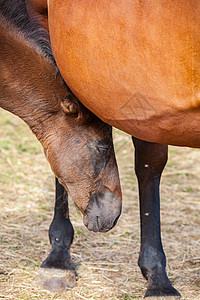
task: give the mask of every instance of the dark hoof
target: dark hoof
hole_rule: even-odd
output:
[[[146,292],[144,297],[164,297],[162,296],[167,297],[181,297],[180,293],[172,286],[167,287],[162,289],[154,288],[155,289],[148,288]]]
[[[35,280],[39,287],[43,289],[48,290],[51,292],[56,293],[63,293],[65,290],[70,289],[76,284],[76,278],[75,271],[71,270],[48,269],[47,269],[40,269],[40,273],[36,278]]]

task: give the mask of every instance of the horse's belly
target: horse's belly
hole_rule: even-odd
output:
[[[158,0],[152,1],[103,0],[99,1],[79,0],[67,1],[49,0],[49,20],[51,40],[55,57],[59,68],[66,82],[83,104],[105,121],[137,137],[154,142],[200,147],[200,86],[200,2],[196,0],[191,1],[185,0],[181,2],[177,0],[166,3]]]

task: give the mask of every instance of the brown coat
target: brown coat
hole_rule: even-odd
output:
[[[200,147],[200,11],[200,0],[170,0],[166,1],[158,0],[143,0],[139,1],[127,0],[100,0],[96,1],[84,0],[63,1],[59,0],[49,0],[49,24],[51,40],[54,54],[59,68],[65,80],[80,101],[104,121],[125,131],[136,137],[152,142],[195,147]]]

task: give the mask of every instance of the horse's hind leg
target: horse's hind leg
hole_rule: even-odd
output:
[[[162,247],[160,227],[160,203],[159,188],[161,175],[167,161],[168,147],[165,145],[156,144],[142,141],[133,137],[133,140],[135,148],[135,169],[138,180],[139,187],[140,207],[141,231],[141,245],[138,263],[143,275],[148,281],[148,285],[145,297],[152,296],[180,296],[177,290],[173,288],[166,274],[166,258]]]
[[[54,217],[49,229],[49,236],[50,242],[52,246],[52,250],[41,266],[44,270],[40,279],[40,284],[44,288],[50,290],[54,292],[62,292],[66,288],[70,288],[74,286],[76,280],[74,267],[71,261],[69,250],[73,240],[74,232],[73,227],[71,223],[69,218],[68,199],[68,195],[63,186],[56,180],[56,199],[54,213]]]

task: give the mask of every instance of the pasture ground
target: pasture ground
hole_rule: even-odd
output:
[[[54,197],[54,178],[42,151],[41,147],[25,124],[21,120],[2,110],[0,114],[0,299],[12,299],[16,300],[27,299],[67,299],[71,300],[92,299],[112,300],[117,299],[127,300],[132,299],[142,299],[146,288],[146,283],[141,274],[137,264],[139,248],[139,216],[137,183],[133,168],[133,148],[130,137],[119,131],[115,131],[115,143],[120,171],[123,193],[123,212],[117,226],[107,234],[96,234],[87,231],[82,222],[82,217],[70,199],[70,213],[75,232],[75,237],[71,252],[73,259],[77,265],[78,279],[76,286],[71,290],[65,292],[61,295],[38,289],[33,282],[38,272],[40,263],[45,259],[50,249],[48,238],[48,229],[53,215]],[[167,268],[168,274],[175,287],[180,291],[184,300],[200,299],[200,166],[200,151],[196,149],[170,147],[168,164],[162,177],[161,202],[162,235],[164,248],[167,256]]]

